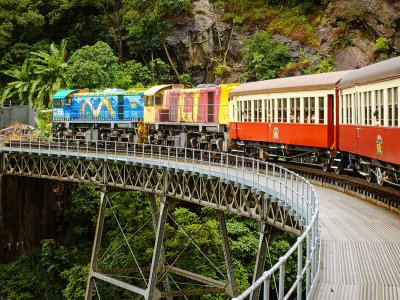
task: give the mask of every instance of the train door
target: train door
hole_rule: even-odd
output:
[[[334,95],[331,94],[327,96],[327,120],[328,134],[327,139],[328,137],[328,146],[333,149],[335,147],[335,143],[334,124],[334,115],[335,117],[334,108]]]
[[[118,97],[118,103],[117,101],[118,108],[117,106],[118,112],[118,119],[124,119],[124,97],[125,96],[121,95],[116,96]]]
[[[214,122],[214,92],[212,91],[210,92],[209,90],[208,94],[207,111],[208,119],[207,117],[207,122],[212,123]]]
[[[69,119],[71,114],[71,112],[72,98],[69,96],[68,95],[65,99],[64,112],[64,118]]]
[[[171,93],[170,96],[170,104],[170,121],[173,122],[177,122],[178,116],[179,95],[179,94],[180,93]]]

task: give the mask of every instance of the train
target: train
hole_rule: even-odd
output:
[[[332,170],[337,173],[352,171],[364,176],[370,182],[374,181],[381,185],[385,182],[400,186],[400,125],[399,118],[400,56],[359,69],[298,76],[238,84],[203,84],[193,88],[172,84],[154,86],[148,89],[130,90],[109,89],[99,92],[84,90],[62,90],[53,95],[53,136],[60,138],[70,138],[78,140],[112,140],[164,145],[229,152],[264,160],[278,160],[317,166],[326,171]]]

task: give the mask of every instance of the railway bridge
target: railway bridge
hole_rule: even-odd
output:
[[[183,296],[214,292],[219,293],[223,292],[232,297],[258,299],[262,291],[264,299],[269,299],[271,276],[279,276],[279,284],[276,288],[277,299],[286,299],[292,295],[296,295],[298,299],[311,296],[314,290],[319,268],[318,202],[315,190],[307,180],[282,167],[252,159],[221,153],[190,149],[180,149],[171,147],[110,142],[79,143],[75,141],[57,142],[38,140],[36,141],[0,142],[0,175],[5,176],[13,175],[62,181],[95,183],[101,187],[100,205],[85,298],[90,300],[97,290],[96,281],[104,281],[142,296],[146,299],[171,298],[178,295]],[[143,272],[139,265],[135,266],[143,279],[143,284],[139,285],[122,280],[104,272],[98,267],[99,253],[103,230],[105,212],[111,196],[115,190],[137,190],[149,195],[154,218],[155,240],[150,269]],[[176,201],[183,201],[212,208],[217,211],[227,273],[224,280],[217,280],[179,268],[166,262],[163,241],[168,212]],[[225,219],[226,212],[257,220],[259,224],[259,244],[254,270],[253,285],[241,295],[237,294],[235,277]],[[279,260],[272,268],[266,271],[264,265],[268,242],[268,230],[272,227],[298,236],[297,242]],[[173,282],[168,280],[168,274],[174,274],[204,284],[207,288],[200,290],[174,290]],[[285,287],[285,264],[291,255],[297,262],[297,277],[292,287]],[[164,278],[163,283],[159,283],[160,277]]]

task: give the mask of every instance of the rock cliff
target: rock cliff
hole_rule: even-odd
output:
[[[331,57],[337,70],[352,69],[367,65],[377,60],[384,59],[391,55],[398,55],[400,51],[400,1],[391,0],[339,0],[335,1],[326,1],[319,15],[320,23],[314,26],[318,45],[311,45],[295,38],[281,34],[271,34],[273,39],[286,45],[290,51],[293,62],[297,61],[301,55],[306,55],[312,63],[316,63],[319,58]],[[176,20],[171,34],[166,40],[169,50],[174,61],[181,73],[190,73],[195,83],[215,81],[214,70],[215,66],[221,62],[221,57],[226,56],[226,63],[230,68],[229,74],[225,81],[237,81],[242,68],[241,53],[242,45],[241,41],[242,37],[250,37],[255,31],[259,29],[259,25],[245,24],[232,30],[231,24],[223,22],[223,16],[226,12],[223,7],[216,8],[207,0],[193,1],[192,15]],[[375,43],[378,38],[384,38],[388,42],[390,49],[384,53],[377,51]],[[263,29],[268,30],[268,21],[267,25]]]

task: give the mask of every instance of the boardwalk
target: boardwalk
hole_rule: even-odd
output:
[[[400,299],[400,217],[398,213],[391,212],[376,205],[330,189],[318,187],[317,192],[320,204],[320,219],[321,241],[322,247],[321,252],[320,279],[314,299]]]

